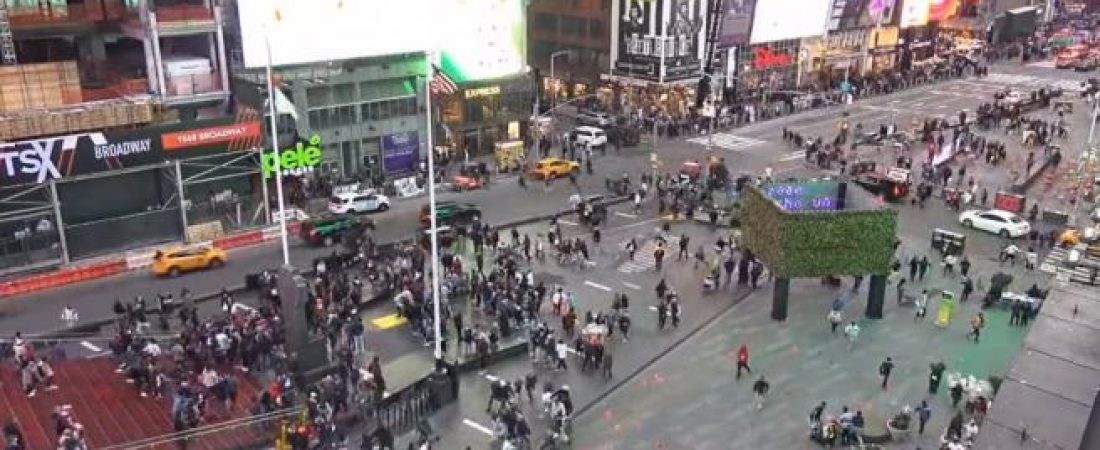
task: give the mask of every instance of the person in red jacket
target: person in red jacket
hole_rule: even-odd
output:
[[[742,344],[739,349],[737,357],[737,371],[736,378],[739,380],[741,377],[742,369],[751,374],[752,373],[748,363],[749,355],[747,345]]]

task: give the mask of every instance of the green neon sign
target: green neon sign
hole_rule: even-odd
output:
[[[320,136],[315,134],[310,139],[308,143],[299,142],[294,147],[281,150],[277,155],[272,151],[265,151],[261,159],[263,176],[266,180],[276,174],[276,170],[282,170],[283,175],[302,175],[310,172],[320,165],[322,159],[321,140]]]

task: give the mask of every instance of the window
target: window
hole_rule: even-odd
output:
[[[561,22],[561,31],[563,34],[580,35],[585,35],[585,20],[573,17],[563,16]]]
[[[552,14],[542,13],[538,13],[535,18],[535,29],[542,31],[556,32],[558,28],[558,16]]]
[[[333,104],[332,91],[328,86],[315,86],[307,89],[307,95],[309,104],[313,106],[327,106]]]
[[[589,20],[589,37],[599,37],[603,36],[604,32],[604,28],[602,22],[598,20]]]
[[[353,101],[356,99],[355,89],[355,85],[350,83],[342,83],[334,86],[334,101],[337,103],[345,103]]]

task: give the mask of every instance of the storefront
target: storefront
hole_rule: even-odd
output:
[[[899,29],[894,26],[874,28],[868,34],[867,45],[868,53],[865,65],[866,70],[873,72],[879,72],[890,71],[896,66],[899,35]]]
[[[865,28],[833,31],[828,34],[822,45],[819,44],[814,52],[814,62],[813,66],[815,70],[830,78],[843,78],[846,74],[853,76],[863,72],[865,55],[864,51],[870,32]]]
[[[516,139],[527,139],[528,119],[533,101],[532,83],[525,74],[495,80],[474,82],[464,85],[453,95],[440,101],[440,118],[445,126],[436,142],[453,147],[456,156],[462,157],[492,154],[496,143]]]
[[[743,47],[738,49],[737,60],[740,66],[740,93],[742,97],[758,95],[764,91],[791,90],[797,89],[799,78],[799,56],[802,49],[800,39],[790,39]]]
[[[902,70],[911,70],[914,65],[918,65],[925,61],[932,59],[936,55],[935,44],[936,28],[934,24],[920,26],[903,29],[899,38],[899,59]]]

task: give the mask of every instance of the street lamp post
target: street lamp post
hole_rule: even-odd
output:
[[[552,108],[556,105],[557,91],[557,80],[555,76],[555,59],[560,56],[568,55],[572,52],[569,50],[562,50],[555,52],[551,53],[550,58],[550,77],[553,84],[554,82],[554,88],[552,91],[553,98],[552,96],[551,102]]]
[[[426,139],[428,164],[428,191],[430,227],[431,263],[431,282],[433,305],[434,354],[436,361],[441,361],[444,357],[442,349],[442,331],[440,307],[441,295],[440,281],[441,273],[439,257],[438,226],[436,204],[433,132],[433,122],[430,87],[434,74],[434,68],[431,64],[432,59],[430,54],[426,54],[428,66],[425,88],[426,95],[425,108],[427,122]]]

